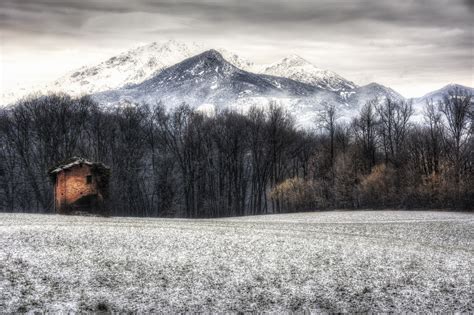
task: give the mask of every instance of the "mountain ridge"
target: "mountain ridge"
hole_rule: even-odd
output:
[[[150,78],[164,69],[202,52],[207,50],[204,44],[186,43],[174,40],[170,40],[162,44],[155,42],[146,45],[142,45],[120,53],[96,64],[84,66],[66,73],[54,81],[27,88],[22,88],[15,91],[2,91],[2,98],[0,103],[5,105],[14,102],[24,96],[33,92],[64,92],[74,96],[96,93],[129,85],[140,83]],[[270,65],[258,66],[234,53],[222,48],[215,49],[222,54],[226,60],[240,69],[252,72],[282,77],[278,73],[264,72],[264,68]],[[320,83],[319,87],[331,90],[331,88]],[[301,80],[305,83],[311,84],[310,81]],[[314,73],[305,76],[314,77]],[[299,79],[294,77],[288,77],[292,79]],[[324,78],[319,81],[324,82]],[[318,68],[311,65],[310,67]]]
[[[316,67],[311,63],[305,59],[297,55],[293,54],[287,57],[286,57],[275,63],[268,65],[261,69],[260,73],[284,77],[290,78],[297,81],[309,84],[333,91],[340,92],[353,89],[358,86],[354,83],[344,78],[334,72]]]
[[[94,98],[101,103],[112,104],[119,102],[147,102],[154,103],[158,101],[168,102],[169,107],[184,102],[194,107],[211,102],[217,105],[223,105],[227,102],[246,97],[281,96],[290,96],[307,97],[321,90],[311,85],[284,78],[253,73],[237,68],[226,60],[218,51],[211,49],[195,56],[188,58],[177,64],[163,70],[155,76],[141,83],[113,90],[95,94]]]
[[[437,102],[442,100],[443,96],[447,94],[450,90],[457,89],[461,90],[462,91],[466,91],[471,94],[474,95],[474,88],[454,83],[450,83],[436,90],[430,92],[420,97],[416,98],[412,98],[413,102],[416,104],[422,103],[426,103],[428,101],[432,101]]]
[[[388,97],[397,101],[413,101],[417,114],[421,113],[428,98],[438,98],[449,89],[456,86],[474,92],[472,88],[459,85],[449,85],[418,98],[406,98],[391,88],[375,82],[359,86],[331,71],[319,68],[298,55],[290,55],[274,63],[259,67],[250,61],[224,49],[211,49],[203,51],[203,46],[198,44],[187,44],[171,40],[163,44],[153,43],[129,50],[93,66],[85,66],[66,74],[57,80],[42,87],[42,91],[63,92],[76,96],[89,93],[103,106],[113,105],[122,102],[146,102],[152,104],[162,101],[169,107],[185,102],[196,108],[204,108],[215,110],[224,106],[238,110],[243,110],[252,106],[267,106],[271,102],[279,104],[295,115],[298,121],[308,123],[321,109],[323,104],[335,104],[343,116],[349,119],[355,116],[361,107],[368,101],[376,98],[381,103]]]

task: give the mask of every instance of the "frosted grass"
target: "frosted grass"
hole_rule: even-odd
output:
[[[177,312],[194,311],[263,311],[274,312],[304,310],[312,312],[419,311],[474,312],[472,270],[474,254],[474,215],[454,212],[368,211],[336,211],[317,213],[304,213],[207,220],[126,218],[106,218],[19,214],[0,214],[0,312],[52,311],[72,312],[85,311]]]

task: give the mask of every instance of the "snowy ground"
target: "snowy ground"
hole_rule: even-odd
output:
[[[167,312],[196,311],[277,311],[290,310],[362,312],[367,311],[474,311],[472,296],[474,252],[474,215],[465,213],[392,211],[374,212],[349,212],[337,211],[209,220],[107,218],[14,214],[0,214],[0,312],[49,311],[162,311]]]

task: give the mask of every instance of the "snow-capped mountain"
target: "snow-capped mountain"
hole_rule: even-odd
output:
[[[198,48],[192,45],[186,45],[182,43],[174,41],[170,41],[162,45],[155,43],[130,50],[109,59],[96,65],[88,67],[86,66],[66,74],[46,87],[55,90],[60,90],[70,94],[86,94],[99,92],[117,88],[129,84],[134,84],[142,82],[159,72],[163,69],[193,55]]]
[[[370,84],[339,92],[341,99],[339,109],[340,116],[345,118],[348,121],[357,115],[362,107],[369,101],[376,100],[378,105],[384,103],[388,98],[398,102],[405,101],[405,98],[397,92],[390,88],[377,83],[370,83]]]
[[[217,107],[230,105],[240,99],[245,99],[261,97],[286,98],[306,98],[323,91],[319,88],[311,85],[285,78],[252,73],[238,68],[229,62],[216,50],[210,50],[187,59],[160,72],[153,77],[139,84],[127,86],[117,89],[95,94],[94,98],[102,104],[114,104],[122,102],[143,102],[154,104],[161,101],[167,106],[175,106],[184,102],[195,108],[205,104],[211,104]]]
[[[248,60],[243,58],[236,54],[232,52],[222,48],[221,48],[214,49],[221,54],[225,60],[234,66],[242,70],[244,70],[250,72],[254,72],[256,65],[252,62]],[[203,52],[206,50],[211,50],[211,48],[206,48],[208,49],[202,49],[199,51]]]
[[[194,43],[192,44],[187,44],[177,41],[171,40],[163,44],[153,43],[149,45],[143,46],[133,49],[111,58],[97,65],[90,67],[84,67],[68,74],[54,82],[53,90],[59,89],[67,93],[72,94],[88,94],[115,89],[128,85],[138,84],[154,76],[164,69],[180,62],[205,50],[202,45]],[[252,67],[252,64],[229,51],[222,49],[220,51],[230,62],[238,67],[247,68]]]
[[[474,88],[469,87],[457,84],[449,84],[437,90],[428,93],[423,96],[418,98],[413,98],[409,100],[413,103],[414,115],[414,119],[418,121],[422,121],[428,103],[432,103],[436,105],[440,102],[452,91],[456,89],[460,92],[472,95],[474,95]]]
[[[455,89],[459,90],[462,93],[466,93],[474,96],[474,88],[469,87],[457,84],[449,84],[439,89],[434,91],[433,91],[421,97],[412,99],[415,106],[420,106],[420,107],[425,105],[429,102],[433,102],[435,104],[443,100],[444,97],[451,91]]]
[[[127,84],[139,83],[149,78],[163,69],[181,61],[195,54],[199,47],[194,44],[189,45],[172,40],[163,44],[153,43],[135,48],[108,59],[98,64],[90,66],[85,66],[67,73],[53,82],[30,88],[29,92],[37,91],[45,93],[48,92],[63,92],[75,96],[85,94],[89,94],[118,88]],[[10,102],[12,98],[23,96],[20,90],[18,93],[11,93],[3,96],[6,98],[5,103]]]
[[[169,41],[163,44],[154,43],[127,51],[93,66],[86,66],[66,74],[54,82],[34,88],[20,90],[14,93],[2,90],[3,98],[0,104],[4,105],[16,101],[19,97],[32,92],[64,92],[74,96],[90,94],[102,105],[115,105],[125,101],[137,103],[145,102],[152,105],[161,101],[167,106],[172,107],[185,102],[195,108],[209,112],[225,107],[244,112],[252,106],[267,107],[271,102],[283,107],[293,114],[299,126],[313,126],[315,118],[324,104],[336,104],[341,117],[350,120],[366,102],[375,99],[380,103],[389,98],[396,101],[406,101],[404,97],[392,89],[376,83],[359,86],[333,72],[320,69],[301,57],[293,55],[266,66],[258,66],[225,49],[207,50],[203,44],[187,44],[175,41]],[[422,113],[428,99],[438,102],[448,90],[458,87],[472,93],[474,89],[457,85],[449,85],[441,89],[428,94],[420,98],[412,99],[416,114]]]
[[[289,78],[294,80],[312,85],[327,90],[341,92],[354,89],[358,86],[350,81],[345,79],[332,71],[320,69],[301,57],[296,55],[292,55],[277,62],[267,66],[262,67],[260,71],[261,73],[271,75]]]
[[[346,102],[353,108],[361,108],[364,104],[373,99],[377,99],[379,103],[384,102],[388,98],[394,101],[405,101],[405,99],[402,95],[390,88],[377,83],[372,83],[347,91],[342,95]]]
[[[124,52],[118,55],[92,66],[85,66],[69,72],[52,82],[33,87],[18,89],[14,91],[2,91],[2,98],[0,103],[5,105],[13,102],[25,95],[34,92],[63,92],[75,96],[100,92],[140,83],[152,77],[164,69],[206,50],[205,45],[194,43],[188,44],[171,40],[163,44],[154,42],[148,45],[138,47]],[[217,50],[232,64],[242,69],[247,70],[253,68],[253,63],[242,58],[231,52],[224,49]]]

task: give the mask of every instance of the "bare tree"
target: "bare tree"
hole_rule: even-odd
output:
[[[376,108],[377,100],[373,100],[366,103],[362,108],[359,113],[359,117],[354,119],[353,122],[354,133],[356,138],[356,141],[361,144],[363,157],[366,162],[365,164],[366,166],[365,171],[369,172],[376,163],[377,128],[379,123],[377,119],[376,112]]]
[[[457,194],[459,194],[460,190],[460,183],[463,169],[463,165],[466,161],[468,154],[467,150],[472,137],[472,110],[473,112],[472,96],[459,88],[455,88],[447,94],[439,105],[440,111],[444,114],[444,118],[447,138],[445,142],[448,148],[447,151],[449,157],[453,164],[454,170],[454,176]]]
[[[379,132],[383,141],[384,150],[386,163],[391,163],[397,168],[399,168],[403,160],[404,143],[410,126],[409,120],[413,113],[412,103],[403,101],[401,102],[395,102],[387,98],[384,104],[376,107],[380,122],[379,128]]]
[[[428,101],[424,116],[425,122],[429,129],[429,155],[427,158],[428,163],[427,168],[428,172],[431,172],[435,174],[439,173],[441,149],[443,137],[443,131],[442,126],[441,113],[432,101]]]
[[[334,165],[335,159],[335,136],[337,124],[336,122],[339,117],[336,108],[334,104],[323,104],[323,110],[319,114],[317,118],[317,125],[328,133],[329,137],[329,143],[330,161],[331,169]]]

